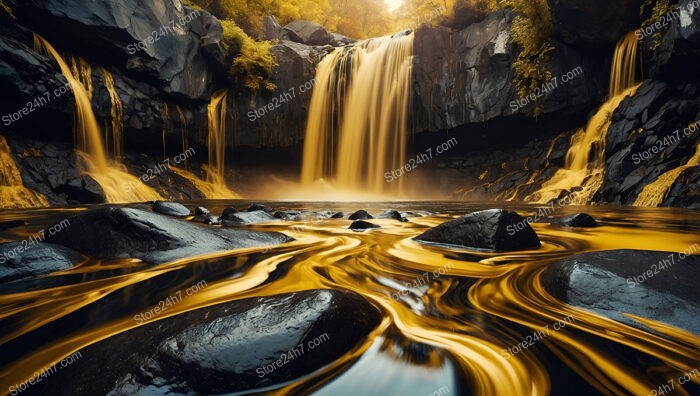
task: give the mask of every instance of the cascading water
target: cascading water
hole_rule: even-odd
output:
[[[116,90],[113,76],[106,70],[102,68],[102,74],[105,86],[109,94],[111,103],[111,123],[106,124],[105,132],[107,149],[116,161],[121,161],[124,155],[123,150],[123,105]]]
[[[0,136],[0,206],[3,208],[19,208],[42,207],[49,206],[46,198],[41,194],[25,187],[22,180],[20,171],[11,153],[11,150],[4,136]]]
[[[71,87],[76,102],[76,143],[80,164],[83,169],[83,173],[89,175],[100,185],[104,192],[106,200],[111,203],[117,203],[147,201],[162,199],[159,194],[144,184],[140,180],[126,172],[125,167],[118,163],[110,163],[106,155],[99,126],[92,109],[90,100],[85,87],[71,71],[70,67],[48,41],[35,33],[35,50],[53,58],[58,64],[64,76]]]
[[[605,145],[607,132],[612,122],[612,114],[619,105],[626,97],[634,94],[639,86],[635,85],[636,79],[637,53],[637,40],[633,33],[627,35],[619,41],[616,48],[612,65],[609,98],[589,121],[585,130],[581,130],[572,136],[571,145],[565,160],[565,167],[560,169],[536,192],[524,198],[528,201],[545,203],[558,198],[564,190],[570,191],[578,187],[583,188],[571,195],[571,202],[577,204],[589,204],[603,182],[605,169]]]
[[[676,181],[685,170],[692,167],[700,165],[700,143],[696,147],[695,154],[690,158],[686,164],[668,171],[660,176],[653,182],[644,187],[634,202],[634,206],[651,207],[656,207],[662,204],[668,193]]]
[[[334,185],[343,189],[369,191],[375,193],[401,193],[402,179],[392,184],[385,181],[384,174],[405,165],[408,136],[408,112],[411,95],[413,33],[367,40],[354,46],[335,50],[319,64],[316,74],[316,85],[313,93],[308,119],[301,182],[307,186],[321,179],[331,179]]]

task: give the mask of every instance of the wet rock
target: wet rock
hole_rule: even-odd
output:
[[[193,220],[193,221],[206,224],[209,225],[221,225],[222,221],[220,217],[211,215],[203,215],[199,216],[196,216]]]
[[[191,212],[188,208],[181,204],[173,202],[156,201],[153,205],[153,211],[162,214],[170,216],[179,217],[186,217],[191,215]]]
[[[265,211],[257,210],[259,211],[245,212],[240,212],[231,214],[223,219],[223,224],[227,226],[245,225],[252,224],[274,221],[279,220]]]
[[[427,231],[414,239],[423,242],[430,242],[469,248],[484,249],[496,251],[508,251],[537,248],[541,245],[538,236],[523,217],[512,211],[497,209],[492,209],[471,213],[457,219],[446,222]]]
[[[331,44],[335,47],[340,47],[356,43],[358,41],[356,40],[338,33],[333,33],[331,34],[332,38]]]
[[[302,213],[301,211],[277,211],[274,215],[275,218],[287,221],[297,221],[301,220],[302,216],[301,217]]]
[[[61,375],[52,376],[33,387],[47,393],[51,389],[70,389],[73,394],[133,394],[141,392],[163,394],[170,390],[180,394],[219,394],[240,392],[280,384],[303,376],[332,363],[358,345],[381,321],[381,314],[362,297],[352,292],[332,290],[311,290],[300,292],[240,300],[202,308],[138,327],[98,342],[81,350],[82,358],[61,370]]]
[[[237,209],[233,208],[225,208],[222,213],[221,218],[224,220],[232,219],[235,214],[240,212]]]
[[[199,206],[195,208],[195,215],[198,216],[206,216],[211,214],[210,210],[204,207],[200,206]]]
[[[79,214],[69,219],[71,226],[52,236],[48,236],[45,241],[65,246],[97,259],[135,258],[152,263],[161,263],[195,255],[246,247],[255,247],[278,242],[281,237],[287,242],[293,239],[279,233],[258,232],[205,227],[181,220],[138,209],[107,207]]]
[[[381,228],[380,226],[363,220],[356,220],[350,225],[349,229],[359,231],[369,229],[377,228]]]
[[[580,227],[584,228],[587,227],[597,227],[598,225],[597,221],[589,215],[584,213],[578,213],[576,214],[570,215],[562,218],[556,219],[552,222],[552,224],[569,227]]]
[[[333,36],[331,36],[323,26],[313,22],[302,20],[297,20],[287,24],[284,28],[284,32],[289,38],[289,40],[299,43],[310,45],[322,46],[331,44],[333,40]]]
[[[251,212],[257,211],[272,212],[273,208],[270,207],[262,204],[256,204],[258,203],[254,204],[251,204],[246,210],[246,211]]]
[[[624,315],[631,314],[666,323],[696,334],[700,334],[700,292],[696,280],[700,278],[700,256],[680,256],[679,253],[635,250],[612,250],[608,251],[579,254],[552,264],[542,274],[542,284],[549,294],[573,306],[585,309],[626,324],[649,331],[644,325]]]
[[[388,210],[378,216],[379,219],[387,218],[394,219],[403,222],[407,222],[408,220],[401,213],[396,210]]]
[[[12,242],[0,244],[0,282],[4,282],[31,277],[68,269],[81,262],[83,258],[80,254],[68,248],[47,243],[34,242],[34,244],[26,242]]]
[[[358,210],[349,216],[350,221],[351,220],[362,220],[373,219],[374,217],[364,210]]]

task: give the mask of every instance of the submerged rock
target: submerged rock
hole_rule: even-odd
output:
[[[211,214],[210,210],[205,207],[199,206],[195,208],[195,215],[198,216],[207,216]]]
[[[41,243],[29,244],[26,242],[13,242],[0,245],[0,282],[3,282],[43,275],[49,273],[68,269],[81,262],[84,258],[78,253],[65,247],[46,243]]]
[[[191,215],[191,212],[188,208],[181,204],[173,202],[155,201],[152,207],[154,212],[170,216],[179,217],[187,217]]]
[[[289,241],[293,239],[281,233],[258,232],[240,230],[220,229],[205,227],[181,220],[134,208],[125,208],[107,207],[75,215],[69,219],[71,226],[47,238],[47,242],[65,246],[97,259],[134,258],[153,263],[161,263],[190,256],[239,248],[263,246],[272,243],[279,243],[280,238]]]
[[[430,242],[469,248],[485,249],[497,251],[505,251],[538,248],[541,244],[539,238],[526,220],[516,213],[512,211],[497,209],[491,209],[472,213],[451,221],[441,224],[414,238],[416,240],[424,242]]]
[[[240,212],[237,209],[233,208],[227,208],[223,210],[221,217],[224,220],[233,219],[233,215]]]
[[[229,215],[223,219],[223,224],[229,226],[239,225],[254,224],[258,223],[274,221],[278,220],[278,219],[266,212],[261,210],[246,212],[240,212],[234,213]]]
[[[358,230],[358,231],[375,228],[381,228],[380,226],[366,221],[360,220],[356,220],[350,225],[349,229],[354,230]]]
[[[373,219],[374,217],[364,210],[359,210],[349,216],[350,221],[351,220],[362,220]]]
[[[689,256],[668,252],[633,250],[613,250],[579,254],[552,264],[542,274],[541,281],[546,291],[553,296],[573,306],[585,309],[614,320],[649,331],[647,327],[624,314],[631,314],[666,323],[696,334],[700,334],[700,290],[697,286],[697,281],[700,277],[700,256]]]
[[[589,215],[584,213],[579,213],[571,215],[565,217],[553,220],[551,224],[569,227],[578,227],[582,228],[589,227],[597,227],[598,225],[597,221]]]
[[[239,392],[283,383],[310,373],[333,362],[351,350],[366,337],[381,321],[381,314],[362,297],[352,292],[332,290],[312,290],[266,297],[252,298],[230,302],[199,309],[138,327],[81,349],[82,358],[61,370],[61,375],[51,376],[47,381],[34,385],[39,390],[71,388],[74,394],[134,394],[138,392],[164,394],[168,391],[180,394],[217,394]]]

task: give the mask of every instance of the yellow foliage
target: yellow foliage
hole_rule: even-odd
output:
[[[229,74],[232,79],[242,78],[244,86],[256,90],[263,87],[269,90],[275,90],[275,85],[268,80],[277,65],[274,58],[270,52],[272,43],[268,41],[256,41],[249,36],[232,20],[222,20],[223,34],[222,40],[227,49],[235,43],[240,47],[240,52],[235,58],[231,66]]]
[[[658,21],[661,21],[661,17],[671,12],[674,7],[669,0],[645,0],[640,9],[640,15],[643,15],[648,7],[652,6],[651,13],[648,19],[643,22],[641,26],[646,26],[651,25]],[[652,50],[656,50],[660,46],[662,37],[665,30],[661,29],[655,31],[652,37],[651,48]]]
[[[5,3],[3,0],[0,0],[0,8],[1,8],[14,19],[15,17],[11,8],[11,7],[6,4]]]

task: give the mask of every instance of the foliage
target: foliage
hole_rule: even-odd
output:
[[[274,58],[270,52],[271,44],[269,41],[255,41],[231,20],[222,20],[223,34],[223,42],[227,49],[234,45],[240,48],[240,52],[234,59],[229,72],[230,77],[235,80],[241,78],[246,87],[256,90],[263,87],[269,90],[275,90],[275,85],[267,79],[272,75],[274,69],[277,65]]]
[[[650,6],[651,8],[651,12],[649,16],[642,24],[642,26],[648,26],[660,21],[662,17],[672,11],[674,7],[671,0],[645,0],[640,9],[640,15],[644,16]],[[656,50],[661,45],[661,41],[664,31],[662,28],[654,32],[651,43],[651,50]]]
[[[488,9],[494,11],[499,9],[510,8],[519,15],[514,19],[511,29],[513,42],[521,49],[513,65],[515,73],[514,81],[518,96],[522,98],[527,96],[536,89],[552,78],[549,66],[551,59],[553,26],[552,15],[546,0],[486,0]],[[541,109],[536,105],[535,115],[539,115]]]

